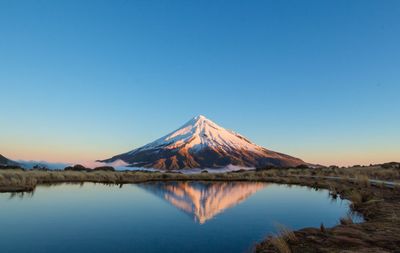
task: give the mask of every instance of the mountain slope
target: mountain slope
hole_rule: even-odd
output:
[[[20,165],[16,162],[9,159],[5,157],[0,154],[0,165],[14,166],[18,166]]]
[[[168,170],[173,169],[196,168],[213,168],[224,167],[231,164],[240,166],[251,167],[256,167],[269,165],[280,166],[295,166],[306,163],[300,159],[266,149],[253,143],[241,135],[232,131],[224,129],[205,117],[201,115],[192,119],[177,130],[157,140],[139,148],[133,150],[102,161],[107,163],[121,160],[135,167],[144,167],[162,169]]]

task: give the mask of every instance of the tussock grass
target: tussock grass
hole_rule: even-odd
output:
[[[353,179],[362,184],[367,183],[366,179],[374,179],[391,181],[396,180],[400,181],[400,164],[394,163],[395,164],[384,165],[386,164],[378,165],[364,166],[342,167],[332,166],[312,169],[298,168],[283,168],[279,169],[275,168],[264,170],[271,176],[293,176],[297,175],[310,176],[323,176],[340,177],[344,178]]]
[[[353,205],[357,205],[363,202],[363,198],[361,194],[360,193],[356,191],[352,191],[348,196],[349,200],[351,201]]]
[[[295,234],[292,230],[285,226],[281,224],[276,224],[275,226],[277,230],[277,236],[286,239],[284,240],[295,241],[297,240],[297,238]]]
[[[291,253],[292,251],[289,245],[289,242],[293,242],[298,240],[294,232],[285,226],[281,224],[275,224],[276,230],[276,234],[268,237],[267,240],[267,247],[272,247],[276,251],[280,253]]]
[[[334,185],[329,183],[328,186],[329,184],[328,190],[329,188],[329,194],[335,199],[336,199],[339,193],[338,192],[335,186]]]
[[[362,186],[367,187],[371,186],[370,185],[369,177],[366,175],[357,175],[356,178],[357,183]]]
[[[34,188],[36,184],[47,183],[70,182],[95,182],[120,184],[125,183],[134,183],[148,181],[196,180],[215,181],[225,180],[242,181],[268,181],[290,185],[303,182],[309,185],[313,181],[313,187],[317,190],[321,188],[328,188],[332,196],[335,197],[342,195],[334,185],[326,186],[325,179],[310,179],[310,176],[320,177],[329,176],[345,178],[361,187],[370,187],[369,178],[384,180],[389,176],[399,177],[399,173],[400,169],[396,167],[389,167],[384,169],[378,166],[342,168],[334,167],[312,169],[308,168],[278,168],[258,169],[255,171],[247,171],[213,174],[215,173],[205,173],[186,175],[179,173],[146,172],[140,171],[114,171],[110,169],[102,169],[92,170],[88,169],[80,170],[71,169],[62,171],[30,170],[25,171],[20,169],[0,169],[0,191],[15,188],[15,190],[28,190]],[[359,198],[352,196],[352,200],[355,204],[359,202]]]
[[[269,241],[274,248],[280,253],[290,253],[292,252],[288,244],[285,240],[284,238],[280,237],[273,237],[269,239]]]
[[[353,220],[349,214],[348,216],[340,218],[340,224],[345,225],[349,225],[354,223]]]

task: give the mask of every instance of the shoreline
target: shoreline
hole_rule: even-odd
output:
[[[343,218],[339,224],[331,228],[325,228],[322,223],[321,228],[304,228],[299,230],[282,233],[277,236],[269,236],[255,246],[255,252],[340,252],[347,250],[346,252],[400,252],[400,185],[389,182],[392,187],[380,182],[375,182],[365,178],[325,177],[313,175],[313,169],[302,169],[294,172],[289,170],[276,170],[246,171],[215,174],[206,173],[189,174],[128,171],[124,172],[116,171],[82,171],[0,170],[0,192],[26,192],[33,191],[37,185],[44,184],[71,183],[79,183],[86,182],[112,184],[127,184],[154,181],[253,181],[306,186],[318,189],[327,189],[333,197],[339,196],[352,202],[350,208],[363,216],[364,222],[355,224],[350,220]]]

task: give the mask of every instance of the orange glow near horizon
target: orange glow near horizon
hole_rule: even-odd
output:
[[[38,146],[34,148],[31,146],[24,146],[8,145],[1,148],[1,154],[8,158],[13,160],[40,161],[70,163],[74,164],[108,158],[112,156],[127,151],[116,150],[112,151],[90,149],[82,147],[67,148],[56,145],[52,146]],[[295,156],[299,157],[305,161],[313,164],[347,166],[351,166],[356,164],[363,165],[376,164],[394,161],[400,162],[399,151],[393,150],[365,150],[351,153],[345,151],[332,153],[328,152],[311,153],[307,152]]]
[[[60,143],[50,140],[41,140],[33,138],[17,138],[10,136],[0,142],[0,153],[6,157],[13,160],[24,160],[55,162],[76,164],[101,159],[105,159],[132,149],[141,146],[141,144],[125,145],[125,147],[117,146],[114,142],[107,140],[100,144],[93,144],[93,141],[89,140],[85,142],[80,142],[77,146],[78,140],[69,140],[69,142]],[[396,143],[388,144],[378,143],[374,145],[364,145],[362,149],[355,146],[349,147],[341,147],[337,144],[330,146],[324,145],[320,147],[313,147],[312,149],[300,148],[292,148],[288,150],[283,147],[277,149],[282,152],[300,158],[305,161],[313,164],[347,166],[358,164],[363,165],[376,164],[394,161],[400,162],[400,151]],[[380,148],[385,145],[387,148]],[[114,143],[113,145],[107,143]]]

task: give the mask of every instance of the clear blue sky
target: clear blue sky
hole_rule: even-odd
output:
[[[197,114],[203,114],[220,125],[241,133],[258,144],[268,148],[300,157],[307,161],[325,164],[348,164],[377,162],[400,159],[400,0],[271,1],[110,1],[59,1],[41,0],[17,1],[5,0],[0,2],[0,153],[15,159],[30,159],[56,161],[77,161],[106,158],[149,142],[175,129]]]

